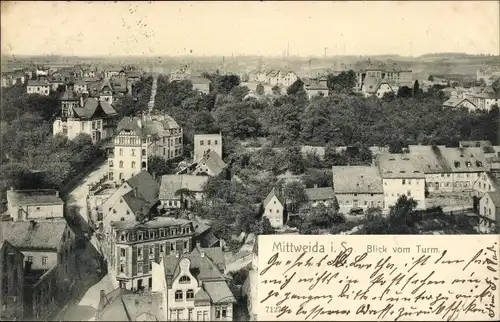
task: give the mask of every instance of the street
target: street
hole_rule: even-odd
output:
[[[106,272],[97,269],[105,270],[107,267],[102,267],[100,259],[101,255],[99,242],[88,225],[88,218],[86,198],[88,194],[88,184],[97,181],[105,175],[107,171],[107,162],[105,162],[81,180],[81,183],[66,196],[66,213],[68,221],[74,232],[78,241],[80,241],[75,248],[75,258],[78,277],[76,288],[78,289],[67,306],[62,309],[54,320],[79,321],[88,321],[94,318],[100,297],[100,290],[104,290],[107,294],[116,288],[115,283]],[[90,241],[84,237],[84,233],[88,233]]]

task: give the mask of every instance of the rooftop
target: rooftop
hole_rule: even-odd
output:
[[[11,190],[7,191],[7,198],[9,205],[13,206],[30,205],[62,205],[64,204],[63,200],[59,196],[59,192],[55,190],[51,189],[36,189],[32,190]]]
[[[44,80],[28,80],[27,86],[50,86],[50,83],[48,81]]]
[[[117,133],[123,130],[130,131],[134,131],[138,136],[142,137],[153,136],[158,138],[162,137],[171,136],[168,130],[172,129],[176,129],[180,128],[178,124],[172,117],[166,115],[161,117],[157,116],[158,117],[153,116],[147,119],[142,118],[138,117],[124,117],[118,124],[117,129]]]
[[[159,321],[163,320],[163,308],[164,306],[162,294],[158,292],[148,292],[134,293],[129,290],[119,288],[106,295],[101,295],[101,299],[99,303],[98,314],[99,320],[104,321]]]
[[[142,198],[148,202],[153,203],[157,201],[158,196],[159,188],[158,184],[148,171],[142,170],[141,172],[126,181],[129,186],[133,189],[137,189],[137,191],[141,194]]]
[[[266,197],[263,202],[263,205],[266,206],[271,200],[274,196],[277,198],[280,203],[284,206],[285,204],[285,200],[281,194],[279,193],[277,189],[273,187],[270,192]]]
[[[226,167],[226,164],[218,154],[218,153],[212,150],[207,150],[202,159],[198,162],[198,166],[205,166],[215,175],[221,174],[222,170]]]
[[[472,172],[485,171],[487,164],[485,156],[482,148],[464,148],[442,147],[438,147],[440,153],[450,168],[451,172]]]
[[[155,229],[168,227],[175,226],[185,226],[193,224],[190,220],[173,218],[171,217],[164,217],[158,216],[150,220],[143,223],[135,221],[115,221],[111,224],[117,229],[122,230],[138,230],[145,229],[143,230],[151,229]]]
[[[320,187],[318,188],[311,188],[305,189],[305,191],[310,201],[323,200],[333,199],[334,195],[332,187]]]
[[[496,191],[494,192],[488,192],[486,193],[492,201],[496,208],[500,208],[500,191]]]
[[[160,188],[159,199],[163,200],[166,199],[180,199],[181,198],[180,194],[175,193],[181,189],[185,189],[194,192],[199,192],[203,191],[203,186],[208,180],[208,176],[186,175],[165,175],[161,177],[161,184]]]
[[[335,193],[383,193],[382,180],[378,169],[374,166],[332,166],[333,178],[333,189]]]
[[[377,155],[377,161],[380,172],[382,178],[425,178],[424,172],[420,164],[420,160],[416,157],[409,154],[386,153]]]
[[[443,146],[417,145],[409,145],[410,154],[419,162],[421,168],[423,169],[424,173],[435,173],[450,172],[451,170],[450,165],[446,161],[441,155],[440,148],[446,148]]]
[[[83,100],[83,107],[74,108],[75,113],[81,118],[88,119],[96,117],[106,117],[118,115],[115,110],[108,102],[104,101],[99,101],[94,98],[90,97]]]
[[[20,250],[31,249],[58,250],[59,246],[67,225],[66,220],[62,219],[61,220],[47,221],[38,221],[33,225],[31,221],[2,222],[2,235],[0,238],[7,240],[14,246]]]

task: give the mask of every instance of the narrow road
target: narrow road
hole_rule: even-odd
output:
[[[155,98],[157,91],[157,76],[155,73],[153,76],[153,79],[151,91],[151,97],[149,102],[148,103],[148,108],[151,113],[152,109],[153,111]]]

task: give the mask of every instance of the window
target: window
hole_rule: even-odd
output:
[[[48,257],[47,256],[43,256],[42,259],[42,266],[46,266],[47,265]]]
[[[121,248],[120,251],[121,257],[125,257],[126,255],[126,250],[123,248]]]
[[[123,168],[123,161],[120,161],[119,164],[119,168]]]
[[[200,140],[200,144],[201,146],[204,145],[204,141],[202,140]]]
[[[170,243],[170,249],[171,251],[175,251],[175,243]]]
[[[409,189],[407,192],[407,196],[411,196],[411,192]]]
[[[408,184],[411,185],[411,180],[408,180]]]
[[[135,160],[134,162],[133,160],[131,163],[131,168],[135,168],[136,164]]]
[[[138,239],[139,241],[143,240],[143,234],[142,233],[138,233]]]
[[[192,282],[191,281],[189,277],[185,275],[181,276],[179,279],[179,283],[183,284],[188,283]]]
[[[190,289],[188,291],[187,289],[186,296],[186,300],[194,300],[194,291]]]
[[[123,150],[121,147],[119,150],[119,156],[123,156]]]
[[[120,264],[120,273],[124,273],[125,268],[125,264]]]
[[[153,261],[151,260],[149,260],[149,271],[153,270],[152,269],[152,265]]]
[[[204,311],[203,314],[203,321],[209,321],[208,315],[208,311]]]
[[[153,255],[154,251],[154,245],[151,245],[149,248],[149,255]]]
[[[203,312],[199,311],[197,313],[197,321],[201,321],[202,319],[202,313]]]
[[[165,232],[166,231],[162,230],[160,232],[160,237],[165,237]]]
[[[137,265],[137,270],[138,274],[142,274],[143,273],[143,269],[142,262],[138,262]]]
[[[137,249],[137,255],[138,257],[142,257],[142,247],[139,246]]]
[[[208,140],[207,143],[209,145],[211,145],[211,140]]]
[[[121,241],[125,241],[125,236],[123,233],[120,237]]]
[[[28,256],[28,260],[26,260],[30,263],[33,263],[34,258],[32,257],[34,256]],[[62,253],[61,255],[61,261],[62,259]]]
[[[181,301],[183,298],[183,292],[181,290],[177,290],[175,293],[175,301]]]
[[[163,253],[164,251],[164,245],[160,245],[160,253]]]
[[[135,149],[131,149],[131,155],[134,156],[135,156]]]
[[[406,179],[402,179],[402,184],[405,185],[406,183]]]
[[[214,140],[214,145],[218,145],[218,140]]]

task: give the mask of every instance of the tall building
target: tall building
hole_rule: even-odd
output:
[[[196,163],[201,160],[206,152],[210,150],[216,152],[222,159],[222,134],[198,134],[194,136],[194,154],[193,158]]]
[[[124,117],[118,124],[113,149],[109,156],[108,164],[109,168],[109,180],[121,183],[137,174],[142,170],[147,170],[148,166],[148,157],[153,156],[158,156],[168,160],[182,156],[183,152],[183,130],[173,118],[165,114],[166,115],[144,115],[141,117]]]
[[[113,132],[113,128],[116,124],[114,120],[117,114],[113,107],[107,101],[99,101],[94,98],[83,98],[83,96],[77,96],[73,89],[68,87],[61,100],[61,114],[53,121],[53,135],[61,134],[71,140],[75,138],[81,133],[88,134],[92,139],[93,143],[98,143],[102,140],[112,136]]]

